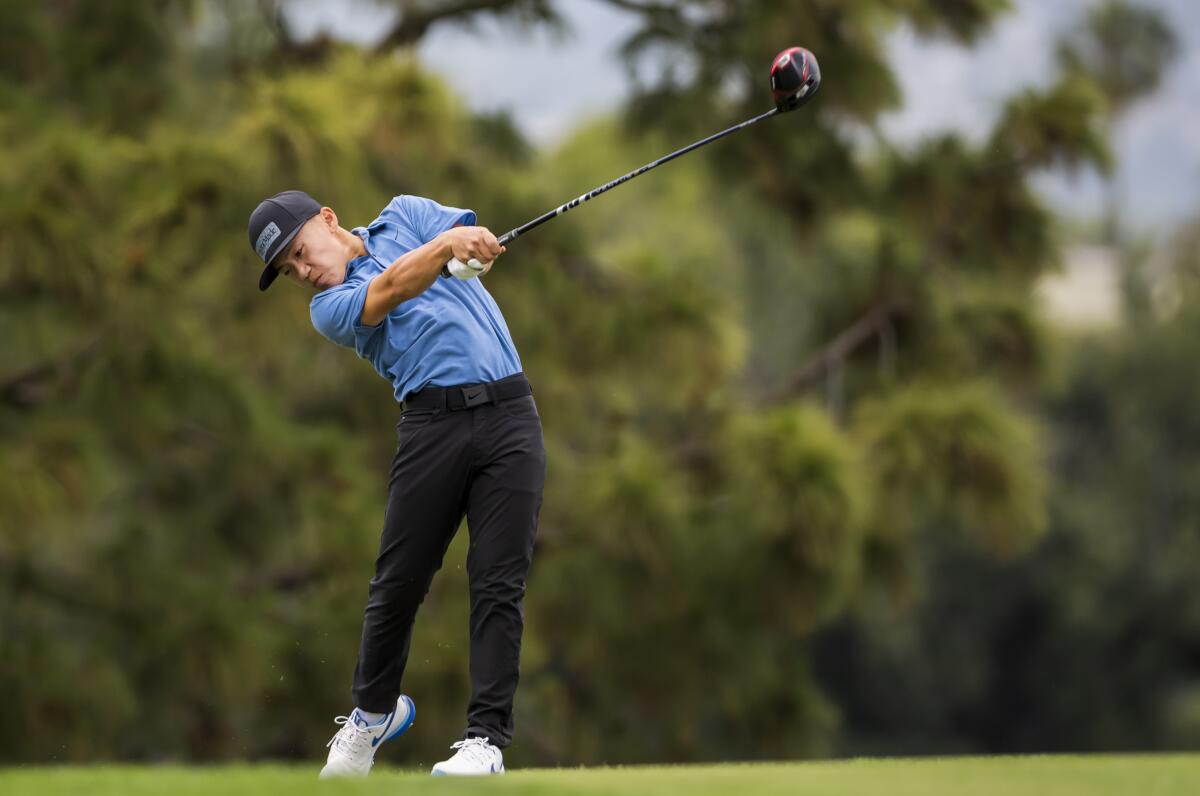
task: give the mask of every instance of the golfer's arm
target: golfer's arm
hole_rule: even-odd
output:
[[[370,282],[360,320],[361,325],[374,326],[381,322],[389,312],[401,303],[422,293],[437,279],[442,268],[452,255],[449,239],[442,233],[423,245],[404,254],[393,262]]]

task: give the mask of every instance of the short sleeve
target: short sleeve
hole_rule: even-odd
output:
[[[365,348],[375,334],[379,332],[383,324],[368,327],[360,322],[369,285],[368,281],[348,283],[330,288],[315,295],[310,304],[310,316],[313,326],[325,337],[333,342],[346,347],[355,349],[360,356],[364,355]]]
[[[477,216],[473,210],[448,207],[423,197],[406,195],[397,198],[404,214],[421,241],[425,243],[434,239],[438,234],[458,225],[475,225]]]

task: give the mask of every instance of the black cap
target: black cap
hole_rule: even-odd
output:
[[[303,225],[321,211],[321,205],[305,192],[289,189],[261,202],[249,217],[248,232],[250,244],[262,261],[267,264],[259,280],[259,289],[264,292],[280,273],[269,264],[275,257],[288,246]]]

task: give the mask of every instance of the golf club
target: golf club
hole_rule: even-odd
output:
[[[772,62],[770,81],[775,107],[757,116],[693,143],[600,186],[500,236],[497,241],[504,247],[520,236],[601,194],[674,159],[740,130],[772,117],[795,110],[811,99],[820,86],[821,74],[816,58],[808,49],[792,46],[778,54]],[[467,267],[481,271],[483,267],[477,260],[471,260]],[[443,270],[443,275],[450,276],[450,266],[458,261],[451,260]]]

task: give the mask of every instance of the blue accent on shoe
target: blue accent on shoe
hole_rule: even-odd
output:
[[[387,737],[387,733],[395,717],[395,710],[386,715],[386,723],[381,734],[372,740],[372,747],[376,747]]]
[[[407,731],[413,724],[415,720],[415,706],[412,700],[406,695],[401,695],[399,700],[403,701],[407,709],[407,715],[403,721],[399,722],[392,728],[381,736],[381,742],[393,739]]]
[[[352,714],[354,725],[365,728],[378,726],[387,722],[389,722],[394,713],[382,714],[378,720],[372,721],[367,720],[361,710],[356,707]]]

